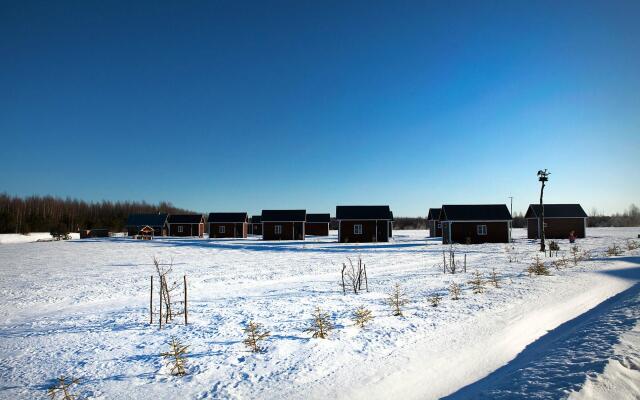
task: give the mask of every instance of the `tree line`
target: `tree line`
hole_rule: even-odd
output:
[[[127,218],[130,213],[189,213],[190,211],[173,206],[170,202],[161,202],[157,204],[150,204],[145,202],[125,201],[113,201],[90,202],[69,198],[64,199],[51,196],[31,196],[23,198],[6,194],[0,194],[0,233],[58,232],[76,232],[81,229],[106,228],[112,231],[123,231],[126,223]]]

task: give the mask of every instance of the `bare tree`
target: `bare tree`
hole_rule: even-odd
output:
[[[500,279],[496,271],[495,267],[491,269],[493,270],[492,271],[490,275],[489,281],[497,288],[499,287],[499,281]]]
[[[344,262],[341,274],[342,276],[342,282],[343,294],[346,294],[346,289],[347,283],[355,295],[358,294],[362,289],[363,282],[367,293],[369,291],[368,286],[368,281],[367,277],[366,266],[359,257],[356,266],[349,257],[348,259],[349,265],[348,267]],[[346,283],[344,282],[346,277]]]

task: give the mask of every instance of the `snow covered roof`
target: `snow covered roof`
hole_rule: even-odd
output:
[[[330,214],[328,213],[316,213],[314,214],[307,214],[306,217],[306,222],[313,223],[329,223],[330,221]]]
[[[306,219],[306,210],[262,210],[262,222],[304,222]]]
[[[545,218],[586,218],[588,217],[586,213],[583,209],[580,204],[544,204],[544,214]],[[541,208],[539,204],[530,204],[525,216],[526,219],[539,218]]]
[[[242,223],[248,221],[248,214],[245,212],[223,212],[219,213],[210,213],[208,219],[208,223]]]
[[[489,204],[487,205],[443,205],[441,211],[440,220],[445,221],[503,221],[512,219],[510,212],[505,204]]]
[[[430,208],[428,212],[427,220],[439,220],[440,218],[440,216],[441,208]]]
[[[202,214],[170,214],[168,218],[168,223],[189,224],[198,224],[204,222]]]
[[[160,226],[164,226],[167,220],[168,214],[164,213],[158,213],[156,214],[129,214],[127,221],[126,226],[133,226],[137,227],[146,226],[156,227]]]
[[[393,216],[388,205],[382,206],[336,206],[336,219],[341,220],[393,220]]]

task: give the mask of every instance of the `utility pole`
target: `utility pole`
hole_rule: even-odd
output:
[[[513,196],[509,196],[510,202],[510,212],[512,219],[513,217],[512,205],[513,203]],[[509,226],[509,235],[510,239],[513,240],[512,237],[512,220]]]
[[[539,170],[537,174],[538,179],[541,183],[540,200],[539,230],[541,242],[540,245],[540,251],[544,252],[546,251],[545,244],[544,219],[544,211],[543,196],[545,184],[548,180],[548,176],[551,174],[545,169],[543,170]]]

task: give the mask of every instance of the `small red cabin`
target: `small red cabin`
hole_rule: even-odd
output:
[[[338,240],[343,243],[352,242],[388,242],[392,232],[392,226],[393,216],[390,210],[389,206],[336,206],[336,218],[338,221]]]
[[[324,214],[306,214],[305,231],[305,235],[324,236],[329,236],[330,213]]]
[[[464,244],[497,243],[508,243],[511,241],[510,232],[512,217],[506,205],[502,204],[494,204],[490,205],[443,205],[441,210],[440,217],[442,225],[442,240],[443,244],[459,243]]]
[[[251,217],[249,227],[249,233],[253,235],[262,235],[262,224],[261,217],[260,215],[256,215]]]
[[[544,204],[544,226],[545,238],[552,239],[567,239],[573,230],[576,238],[586,238],[587,215],[580,204]],[[541,208],[539,204],[531,204],[528,209],[525,215],[527,222],[528,239],[540,239],[540,224]]]
[[[167,221],[168,215],[165,213],[159,213],[155,214],[130,214],[125,226],[127,230],[128,236],[137,236],[143,227],[148,227],[154,230],[153,236],[167,236]]]
[[[441,208],[430,208],[428,212],[427,221],[427,225],[429,229],[429,237],[442,237],[442,225],[440,220],[440,216]]]
[[[205,223],[203,215],[199,214],[171,214],[168,218],[168,236],[189,237],[203,237],[205,232]]]
[[[304,240],[305,236],[305,232],[306,210],[262,210],[262,234],[264,240]]]
[[[248,214],[245,212],[224,212],[220,213],[210,213],[208,218],[209,228],[209,238],[246,238],[248,233]]]

